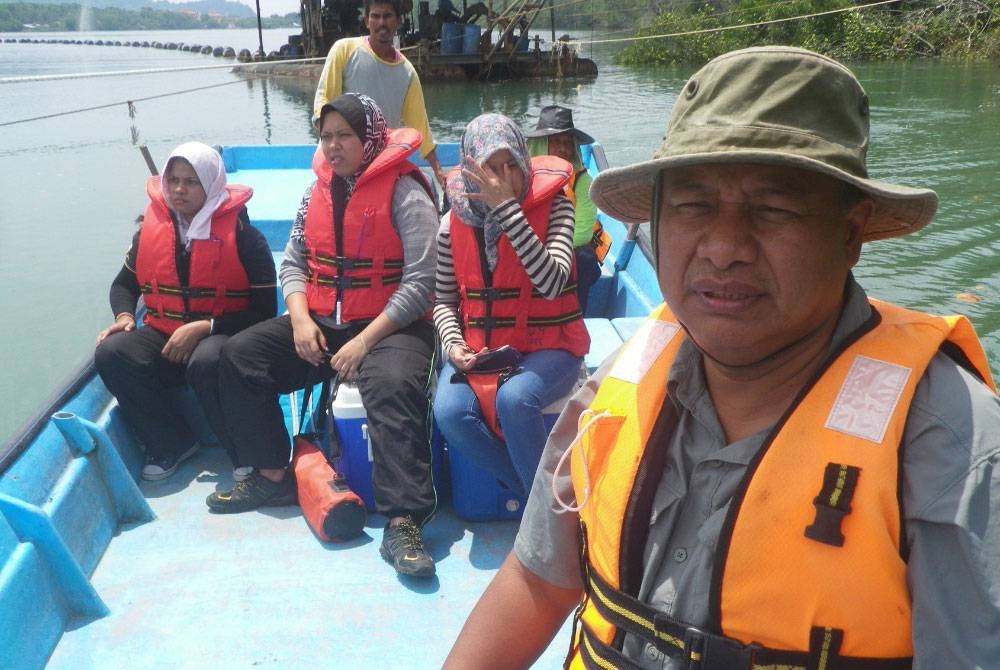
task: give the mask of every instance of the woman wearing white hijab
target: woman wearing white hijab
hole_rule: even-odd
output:
[[[190,141],[177,147],[167,159],[162,177],[152,176],[146,184],[150,202],[121,269],[109,292],[115,322],[98,335],[94,364],[147,453],[142,478],[155,481],[172,475],[180,462],[196,451],[197,434],[170,400],[172,388],[191,385],[216,436],[231,456],[235,454],[223,422],[218,397],[217,371],[220,349],[229,336],[276,313],[275,269],[266,238],[249,223],[245,205],[253,193],[249,187],[228,184],[219,152],[204,144]],[[135,312],[140,295],[145,302],[144,328],[136,329]]]

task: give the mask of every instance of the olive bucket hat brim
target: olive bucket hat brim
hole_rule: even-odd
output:
[[[709,62],[690,78],[679,95],[669,119],[663,144],[650,161],[604,171],[591,183],[590,198],[607,214],[629,224],[650,220],[654,187],[663,170],[700,164],[745,163],[793,167],[822,173],[857,187],[874,201],[875,209],[862,238],[867,241],[903,236],[925,227],[936,213],[938,197],[932,190],[891,184],[868,178],[866,160],[869,138],[868,97],[854,75],[842,64],[819,54],[791,47],[757,47],[727,53]]]

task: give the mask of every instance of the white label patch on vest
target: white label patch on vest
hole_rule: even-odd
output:
[[[825,427],[877,443],[881,443],[889,422],[911,373],[910,368],[858,355],[854,360],[827,419]]]
[[[650,318],[636,332],[629,344],[615,362],[609,372],[609,376],[637,385],[642,378],[678,331],[680,326],[675,323],[665,322]]]

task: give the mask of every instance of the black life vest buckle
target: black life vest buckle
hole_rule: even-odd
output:
[[[684,652],[686,659],[686,666],[692,670],[732,670],[738,668],[753,668],[754,655],[761,649],[758,645],[745,645],[734,639],[706,632],[695,627],[687,627],[684,632]]]

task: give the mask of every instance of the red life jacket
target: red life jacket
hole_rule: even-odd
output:
[[[422,140],[419,132],[409,128],[390,129],[388,144],[360,176],[344,213],[342,255],[338,255],[331,189],[333,170],[318,146],[313,159],[313,169],[318,178],[313,187],[306,214],[305,233],[309,273],[306,294],[310,311],[324,316],[334,314],[339,296],[340,306],[337,322],[372,319],[380,314],[401,281],[404,261],[402,243],[391,221],[393,191],[397,181],[402,175],[413,174],[430,194],[431,190],[420,170],[406,159],[420,146]]]
[[[176,265],[176,232],[169,208],[163,195],[159,176],[147,180],[147,192],[151,200],[145,211],[136,256],[136,275],[146,308],[144,323],[169,336],[185,323],[248,309],[250,293],[248,276],[238,255],[236,240],[237,216],[254,193],[249,186],[231,184],[226,187],[229,197],[213,214],[209,239],[191,241],[189,281],[182,287]]]
[[[508,344],[525,353],[545,349],[564,349],[577,356],[583,356],[589,349],[590,340],[583,321],[576,290],[575,268],[571,269],[570,279],[558,297],[550,300],[543,297],[535,288],[510,242],[502,235],[497,243],[498,260],[492,274],[492,281],[487,285],[483,271],[482,251],[473,228],[465,224],[452,212],[450,228],[455,275],[460,295],[460,311],[465,341],[475,350]],[[555,196],[561,193],[572,169],[566,161],[550,156],[532,157],[530,188],[520,206],[529,224],[541,241],[546,239],[550,212]]]

